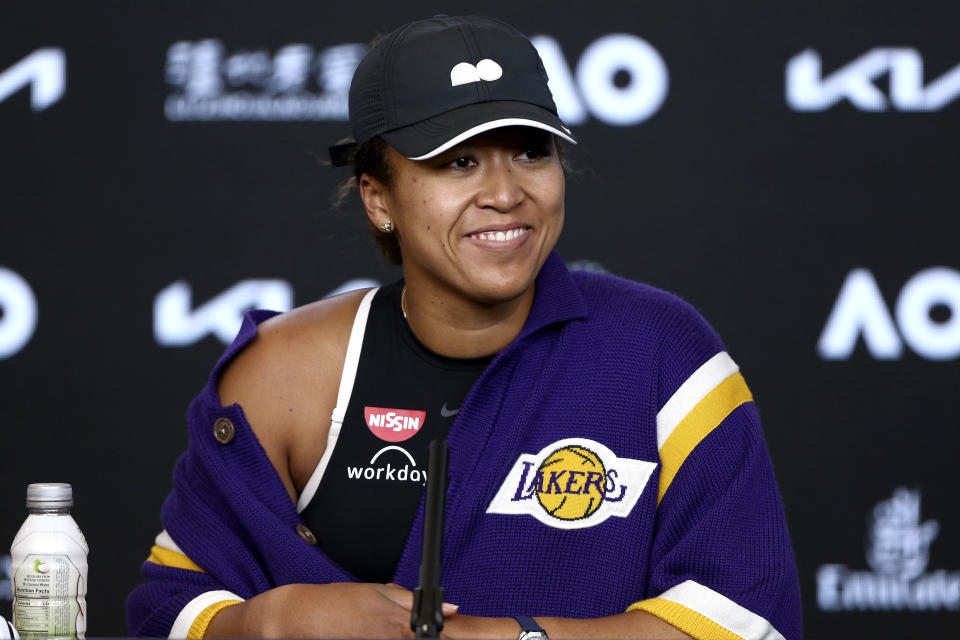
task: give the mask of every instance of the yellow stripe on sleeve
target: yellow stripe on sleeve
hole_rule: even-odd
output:
[[[216,614],[223,609],[232,605],[241,603],[241,600],[224,600],[212,604],[205,608],[195,619],[191,625],[187,635],[187,640],[198,640],[203,638],[210,623]]]
[[[193,562],[190,558],[183,554],[155,544],[151,549],[150,555],[147,559],[147,561],[163,566],[171,567],[195,571],[205,573],[204,569]]]
[[[679,423],[666,440],[660,450],[661,466],[657,504],[660,502],[683,463],[696,446],[726,418],[731,412],[742,404],[754,400],[741,374],[737,372],[726,378],[704,397]]]
[[[734,633],[705,616],[676,602],[662,598],[653,598],[638,602],[630,606],[627,611],[641,610],[650,613],[687,634],[698,640],[745,640],[740,636]]]

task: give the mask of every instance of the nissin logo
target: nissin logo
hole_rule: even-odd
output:
[[[821,56],[816,50],[808,49],[792,57],[786,65],[786,102],[795,111],[823,111],[847,99],[855,108],[864,111],[938,111],[960,96],[960,64],[954,67],[939,77],[924,85],[924,62],[919,52],[912,48],[875,48],[829,74],[823,75]],[[885,75],[889,75],[889,97],[875,83]]]
[[[379,439],[390,442],[399,442],[407,440],[417,434],[423,425],[426,415],[425,411],[385,408],[365,406],[364,411],[365,422],[372,433]]]
[[[869,354],[879,360],[896,360],[902,357],[905,343],[917,355],[930,360],[951,360],[960,356],[960,272],[946,267],[935,267],[921,271],[909,279],[900,291],[892,314],[888,310],[874,276],[868,269],[854,269],[846,277],[817,344],[818,353],[825,360],[844,360],[850,358],[861,336]]]
[[[565,529],[575,529],[595,526],[612,516],[627,517],[635,506],[657,463],[618,457],[609,449],[598,442],[581,438],[568,438],[548,445],[536,454],[522,454],[513,466],[488,508],[487,513],[518,515],[529,515],[548,526]]]

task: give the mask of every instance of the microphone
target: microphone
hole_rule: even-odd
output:
[[[443,439],[437,438],[429,444],[429,462],[424,513],[421,559],[418,587],[414,591],[414,598],[411,616],[411,628],[415,633],[417,638],[436,638],[443,627],[442,605],[444,597],[444,589],[440,586],[441,568],[442,542],[445,517],[445,503],[447,483],[449,446]]]

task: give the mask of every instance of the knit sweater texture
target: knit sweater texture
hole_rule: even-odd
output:
[[[715,333],[691,306],[662,290],[611,276],[569,271],[554,252],[538,275],[532,311],[518,337],[496,356],[469,393],[448,436],[451,457],[441,574],[446,600],[460,605],[460,613],[490,616],[530,615],[587,618],[616,614],[691,581],[734,611],[739,607],[769,624],[785,638],[801,637],[799,584],[781,502],[753,401],[742,402],[725,415],[690,451],[658,501],[658,487],[663,469],[658,442],[658,414],[686,381],[725,349]],[[204,572],[144,563],[145,581],[128,598],[129,630],[136,635],[165,636],[188,601],[207,591],[226,590],[246,598],[283,584],[344,582],[357,580],[297,534],[300,517],[238,405],[222,407],[216,391],[222,367],[255,336],[258,323],[274,314],[257,310],[247,315],[237,337],[214,368],[207,384],[188,410],[190,445],[175,466],[173,489],[162,508],[163,525],[175,542]],[[591,502],[580,519],[563,511],[551,493],[588,494],[590,475],[549,476],[544,455],[566,444],[564,451],[602,451],[589,462],[603,471],[600,509]],[[411,590],[417,585],[423,515],[421,503],[393,581]],[[235,438],[224,446],[213,437],[213,423],[224,416],[236,426]],[[645,483],[627,464],[654,468]],[[522,486],[507,486],[525,468]],[[630,510],[600,519],[607,509],[625,509]],[[539,485],[531,479],[538,468],[542,472]]]

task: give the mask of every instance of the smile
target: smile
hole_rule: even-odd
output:
[[[508,242],[516,239],[528,232],[530,228],[515,228],[504,231],[487,231],[470,234],[469,237],[477,240],[501,242]]]

